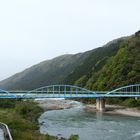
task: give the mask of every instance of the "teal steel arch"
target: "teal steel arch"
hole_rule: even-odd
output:
[[[0,89],[0,98],[11,98],[28,99],[45,98],[98,98],[115,97],[140,97],[140,84],[134,84],[136,85],[132,85],[121,87],[111,91],[102,92],[96,91],[98,92],[88,90],[84,88],[76,86],[70,85],[53,85],[41,87],[30,91],[9,91],[11,92],[4,90]]]
[[[0,89],[0,98],[16,98],[16,95],[15,94],[11,94],[10,92],[6,90]]]
[[[23,98],[28,98],[26,97],[31,98],[31,97],[36,98],[38,95],[41,99],[41,97],[44,98],[53,98],[51,97],[56,98],[54,97],[59,98],[69,98],[82,97],[80,98],[85,97],[90,97],[94,95],[97,96],[96,92],[91,91],[84,88],[78,87],[79,86],[67,85],[48,85],[50,86],[46,86],[35,89],[30,91],[23,95]]]
[[[131,95],[129,96],[134,95],[140,95],[140,84],[136,84],[134,85],[130,85],[121,87],[111,91],[105,94],[109,96],[110,95],[123,95],[121,96],[126,95]]]
[[[0,95],[2,93],[3,94],[4,93],[9,94],[9,92],[5,90],[1,89],[0,90]]]

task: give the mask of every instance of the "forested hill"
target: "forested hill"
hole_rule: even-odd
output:
[[[75,55],[65,55],[55,58],[51,60],[45,61],[32,67],[27,69],[22,72],[15,75],[7,79],[0,82],[0,88],[9,89],[32,89],[43,86],[47,85],[60,83],[61,84],[73,84],[90,89],[97,90],[107,90],[124,85],[132,84],[136,83],[140,83],[140,31],[131,36],[120,38],[112,41],[101,47],[84,53],[80,53]]]
[[[89,89],[96,90],[111,90],[118,87],[131,84],[135,84],[140,83],[140,31],[138,32],[136,32],[135,35],[133,35],[129,37],[124,38],[120,41],[121,40],[116,40],[116,41],[109,44],[115,47],[119,47],[119,48],[116,54],[112,55],[112,57],[110,57],[111,52],[110,51],[107,55],[105,52],[102,54],[102,58],[97,61],[96,60],[96,64],[92,65],[91,71],[88,73],[83,74],[79,79],[74,82],[75,84],[80,85],[84,83],[83,87],[84,86]],[[88,58],[95,57],[93,56],[88,57],[82,67],[86,66],[86,63],[91,62],[87,60],[91,60]],[[69,76],[72,77],[74,77],[74,75]]]
[[[93,72],[87,82],[86,85],[88,88],[100,90],[107,90],[122,86],[132,84],[140,84],[140,32],[137,32],[136,34],[124,40],[123,43],[122,42],[120,48],[117,53],[117,54],[112,57],[108,59],[107,63],[103,66],[104,67],[95,73]]]

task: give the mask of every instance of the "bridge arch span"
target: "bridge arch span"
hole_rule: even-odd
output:
[[[126,96],[130,97],[128,96],[132,97],[130,96],[140,95],[140,84],[136,84],[134,85],[130,85],[121,87],[111,91],[105,94],[108,95],[121,95],[124,96],[122,95]]]
[[[0,94],[10,94],[8,91],[1,89],[0,90]]]
[[[10,92],[6,90],[0,89],[0,97],[1,99],[10,98],[16,98],[16,95],[15,94],[11,94]]]
[[[51,85],[38,88],[30,91],[25,94],[24,97],[31,95],[31,96],[34,95],[34,97],[39,95],[39,94],[43,96],[41,97],[46,97],[50,98],[48,97],[52,98],[51,97],[55,98],[53,97],[60,98],[58,97],[62,98],[66,98],[65,97],[69,98],[76,97],[83,97],[81,96],[85,97],[88,96],[86,97],[90,96],[88,97],[95,95],[95,96],[97,95],[96,92],[91,91],[84,88],[73,85],[62,85],[58,84],[60,85]]]

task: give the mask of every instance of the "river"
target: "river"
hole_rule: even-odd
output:
[[[48,134],[57,136],[62,137],[60,136],[67,138],[72,134],[78,134],[80,138],[78,139],[83,140],[140,140],[140,118],[138,117],[132,117],[120,115],[116,115],[104,114],[97,112],[87,112],[83,109],[84,105],[80,104],[76,104],[78,105],[74,107],[69,109],[57,110],[48,111],[42,114],[40,118],[39,117],[40,127],[40,132],[44,134],[48,133]]]

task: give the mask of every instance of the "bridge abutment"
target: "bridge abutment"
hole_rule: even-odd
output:
[[[96,110],[100,112],[104,112],[105,110],[105,98],[97,98],[96,101]]]

